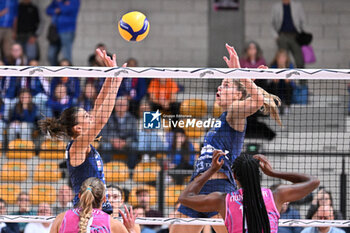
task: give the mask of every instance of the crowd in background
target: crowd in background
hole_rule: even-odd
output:
[[[132,170],[145,156],[145,152],[168,151],[166,169],[185,169],[192,170],[196,156],[194,144],[182,129],[174,129],[168,132],[164,130],[143,129],[143,112],[160,110],[164,113],[179,114],[181,104],[176,95],[185,89],[173,79],[124,78],[119,91],[114,111],[105,127],[101,132],[100,148],[105,162],[113,160],[113,151],[128,151],[127,161],[128,167]],[[4,149],[8,142],[18,139],[33,140],[43,136],[38,133],[37,121],[44,117],[58,117],[63,110],[72,106],[79,106],[88,111],[94,107],[94,102],[105,79],[99,78],[87,78],[83,80],[71,77],[48,78],[44,77],[0,77],[0,140]],[[1,44],[0,65],[31,66],[39,66],[44,57],[40,52],[38,37],[42,32],[42,24],[38,8],[29,0],[2,0],[0,4],[0,40]],[[298,3],[290,4],[290,0],[283,0],[283,5],[277,3],[273,8],[273,26],[278,47],[274,59],[270,62],[266,62],[262,49],[256,41],[248,42],[241,55],[241,68],[256,68],[261,65],[267,65],[272,68],[304,68],[304,63],[301,48],[296,39],[298,33],[302,32],[305,21],[302,6]],[[79,0],[52,0],[45,11],[52,19],[47,35],[49,46],[47,57],[50,65],[72,66],[72,51],[80,2]],[[282,100],[280,114],[287,114],[292,104],[308,104],[308,88],[306,82],[289,80],[276,80],[255,80],[256,84]],[[72,207],[72,193],[69,186],[62,186],[59,191],[58,202],[52,206],[45,203],[40,204],[36,212],[31,209],[28,193],[21,193],[17,199],[19,211],[15,213],[7,213],[5,201],[0,200],[0,214],[38,215],[47,216],[61,212]],[[321,189],[312,202],[308,215],[309,219],[343,219],[334,209],[331,193],[325,189]],[[248,118],[247,137],[257,137],[273,139],[276,135],[268,126],[258,119],[262,116],[258,113]],[[0,232],[7,232],[48,232],[50,225],[38,223],[18,224],[0,223]],[[150,207],[148,190],[137,190],[138,205],[134,207],[139,216],[156,217],[163,215]],[[116,186],[111,186],[109,191],[115,214],[128,198],[125,191]],[[301,218],[291,203],[282,210],[282,218]],[[93,52],[87,59],[89,66],[104,66]],[[312,229],[290,228],[280,228],[279,232],[312,232]],[[167,229],[153,229],[143,226],[142,232],[165,232]],[[134,57],[127,60],[128,67],[138,67],[138,62]],[[174,175],[172,179],[175,184],[184,184],[183,177]],[[100,43],[95,47],[107,50],[106,45]],[[289,54],[293,55],[293,63]],[[257,127],[262,131],[257,133]],[[348,89],[350,94],[350,83]]]

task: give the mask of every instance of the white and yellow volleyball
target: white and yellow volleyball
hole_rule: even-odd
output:
[[[149,32],[150,26],[149,22],[145,15],[143,13],[136,11],[132,11],[122,16],[118,24],[118,29],[121,36],[121,37],[127,41],[141,41],[146,38]]]

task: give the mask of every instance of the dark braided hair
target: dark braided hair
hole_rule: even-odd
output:
[[[270,233],[270,225],[268,216],[262,194],[260,182],[259,161],[253,158],[253,156],[245,154],[241,154],[233,163],[232,170],[242,187],[243,191],[243,233],[247,230],[250,233]]]

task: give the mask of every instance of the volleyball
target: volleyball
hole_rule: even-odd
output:
[[[127,41],[141,41],[146,38],[149,32],[150,25],[146,17],[143,13],[137,11],[133,11],[123,15],[119,21],[118,25],[118,29],[121,36],[121,37]]]

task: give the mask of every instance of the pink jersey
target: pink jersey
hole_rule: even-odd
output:
[[[243,222],[243,196],[242,189],[237,190],[237,191],[230,193],[226,195],[226,207],[225,226],[227,227],[228,233],[242,233]],[[262,188],[262,193],[269,219],[270,225],[271,233],[277,233],[278,229],[278,222],[280,215],[275,205],[273,195],[270,189]]]
[[[93,209],[91,217],[88,222],[87,231],[85,232],[98,233],[109,233],[111,232],[110,221],[110,216],[101,210],[97,209]],[[80,209],[71,209],[66,212],[63,220],[59,230],[59,233],[78,233],[79,231],[79,213]]]

